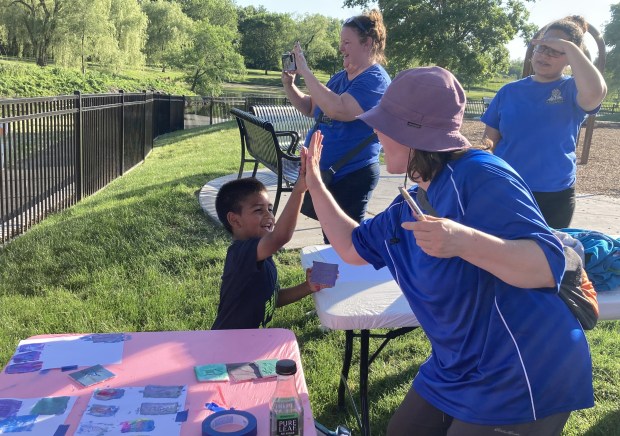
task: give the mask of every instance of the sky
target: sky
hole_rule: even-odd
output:
[[[530,13],[529,21],[540,27],[544,26],[550,22],[568,15],[583,15],[589,23],[602,33],[605,25],[610,18],[610,5],[620,2],[620,0],[538,0],[534,3],[526,3]],[[281,0],[235,0],[236,5],[245,6],[251,5],[258,6],[262,5],[270,12],[280,12],[297,13],[301,15],[319,13],[325,16],[344,19],[354,15],[361,14],[362,8],[342,8],[342,1],[336,0],[321,0],[303,1]],[[511,59],[524,58],[526,50],[526,42],[518,38],[507,45]],[[592,54],[598,53],[593,39],[588,35],[586,43]]]

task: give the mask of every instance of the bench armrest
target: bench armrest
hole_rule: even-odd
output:
[[[277,138],[284,137],[290,137],[290,142],[288,146],[284,151],[291,156],[295,155],[299,141],[299,134],[294,131],[279,131],[275,132]]]

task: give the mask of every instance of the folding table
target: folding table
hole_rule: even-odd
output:
[[[115,377],[87,388],[81,388],[71,381],[70,377],[59,369],[53,369],[46,373],[36,372],[13,374],[0,373],[0,398],[30,398],[56,396],[73,396],[78,398],[65,423],[69,425],[68,435],[74,434],[94,390],[98,388],[155,385],[188,385],[185,407],[188,412],[187,421],[181,425],[181,435],[200,435],[202,421],[212,413],[205,408],[205,403],[214,402],[226,407],[249,412],[257,418],[259,436],[269,434],[269,401],[276,386],[276,378],[271,378],[242,382],[197,382],[193,366],[211,363],[227,363],[252,362],[257,360],[286,358],[295,360],[297,364],[296,384],[304,407],[304,435],[316,436],[316,432],[298,346],[294,333],[285,329],[268,329],[213,331],[178,331],[127,333],[131,338],[124,342],[122,363],[104,366],[114,373]],[[148,434],[157,435],[157,431]]]
[[[386,269],[376,270],[371,265],[355,266],[346,264],[329,245],[307,246],[301,250],[301,260],[304,268],[312,267],[312,261],[319,261],[339,264],[339,277],[335,286],[313,294],[317,313],[323,326],[335,330],[342,330],[346,332],[345,352],[338,394],[338,403],[341,409],[344,405],[345,386],[351,362],[353,338],[360,337],[360,398],[362,435],[370,436],[368,404],[368,371],[370,365],[389,340],[411,331],[420,325],[417,320],[399,287]],[[620,288],[598,293],[600,320],[620,320]],[[369,358],[369,338],[383,338],[384,340],[374,354]],[[370,334],[371,329],[394,329],[385,334]]]

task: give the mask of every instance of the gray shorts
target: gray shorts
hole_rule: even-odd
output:
[[[521,424],[507,425],[483,425],[467,423],[456,419],[444,413],[433,406],[421,397],[411,388],[403,401],[391,418],[388,425],[387,436],[407,436],[411,435],[422,436],[502,436],[506,435],[515,436],[560,436],[571,412],[555,414],[542,419]]]

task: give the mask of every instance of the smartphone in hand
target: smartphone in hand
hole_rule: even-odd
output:
[[[408,204],[413,213],[414,217],[419,221],[426,221],[425,216],[421,209],[405,188],[401,186],[399,186],[400,193]]]

